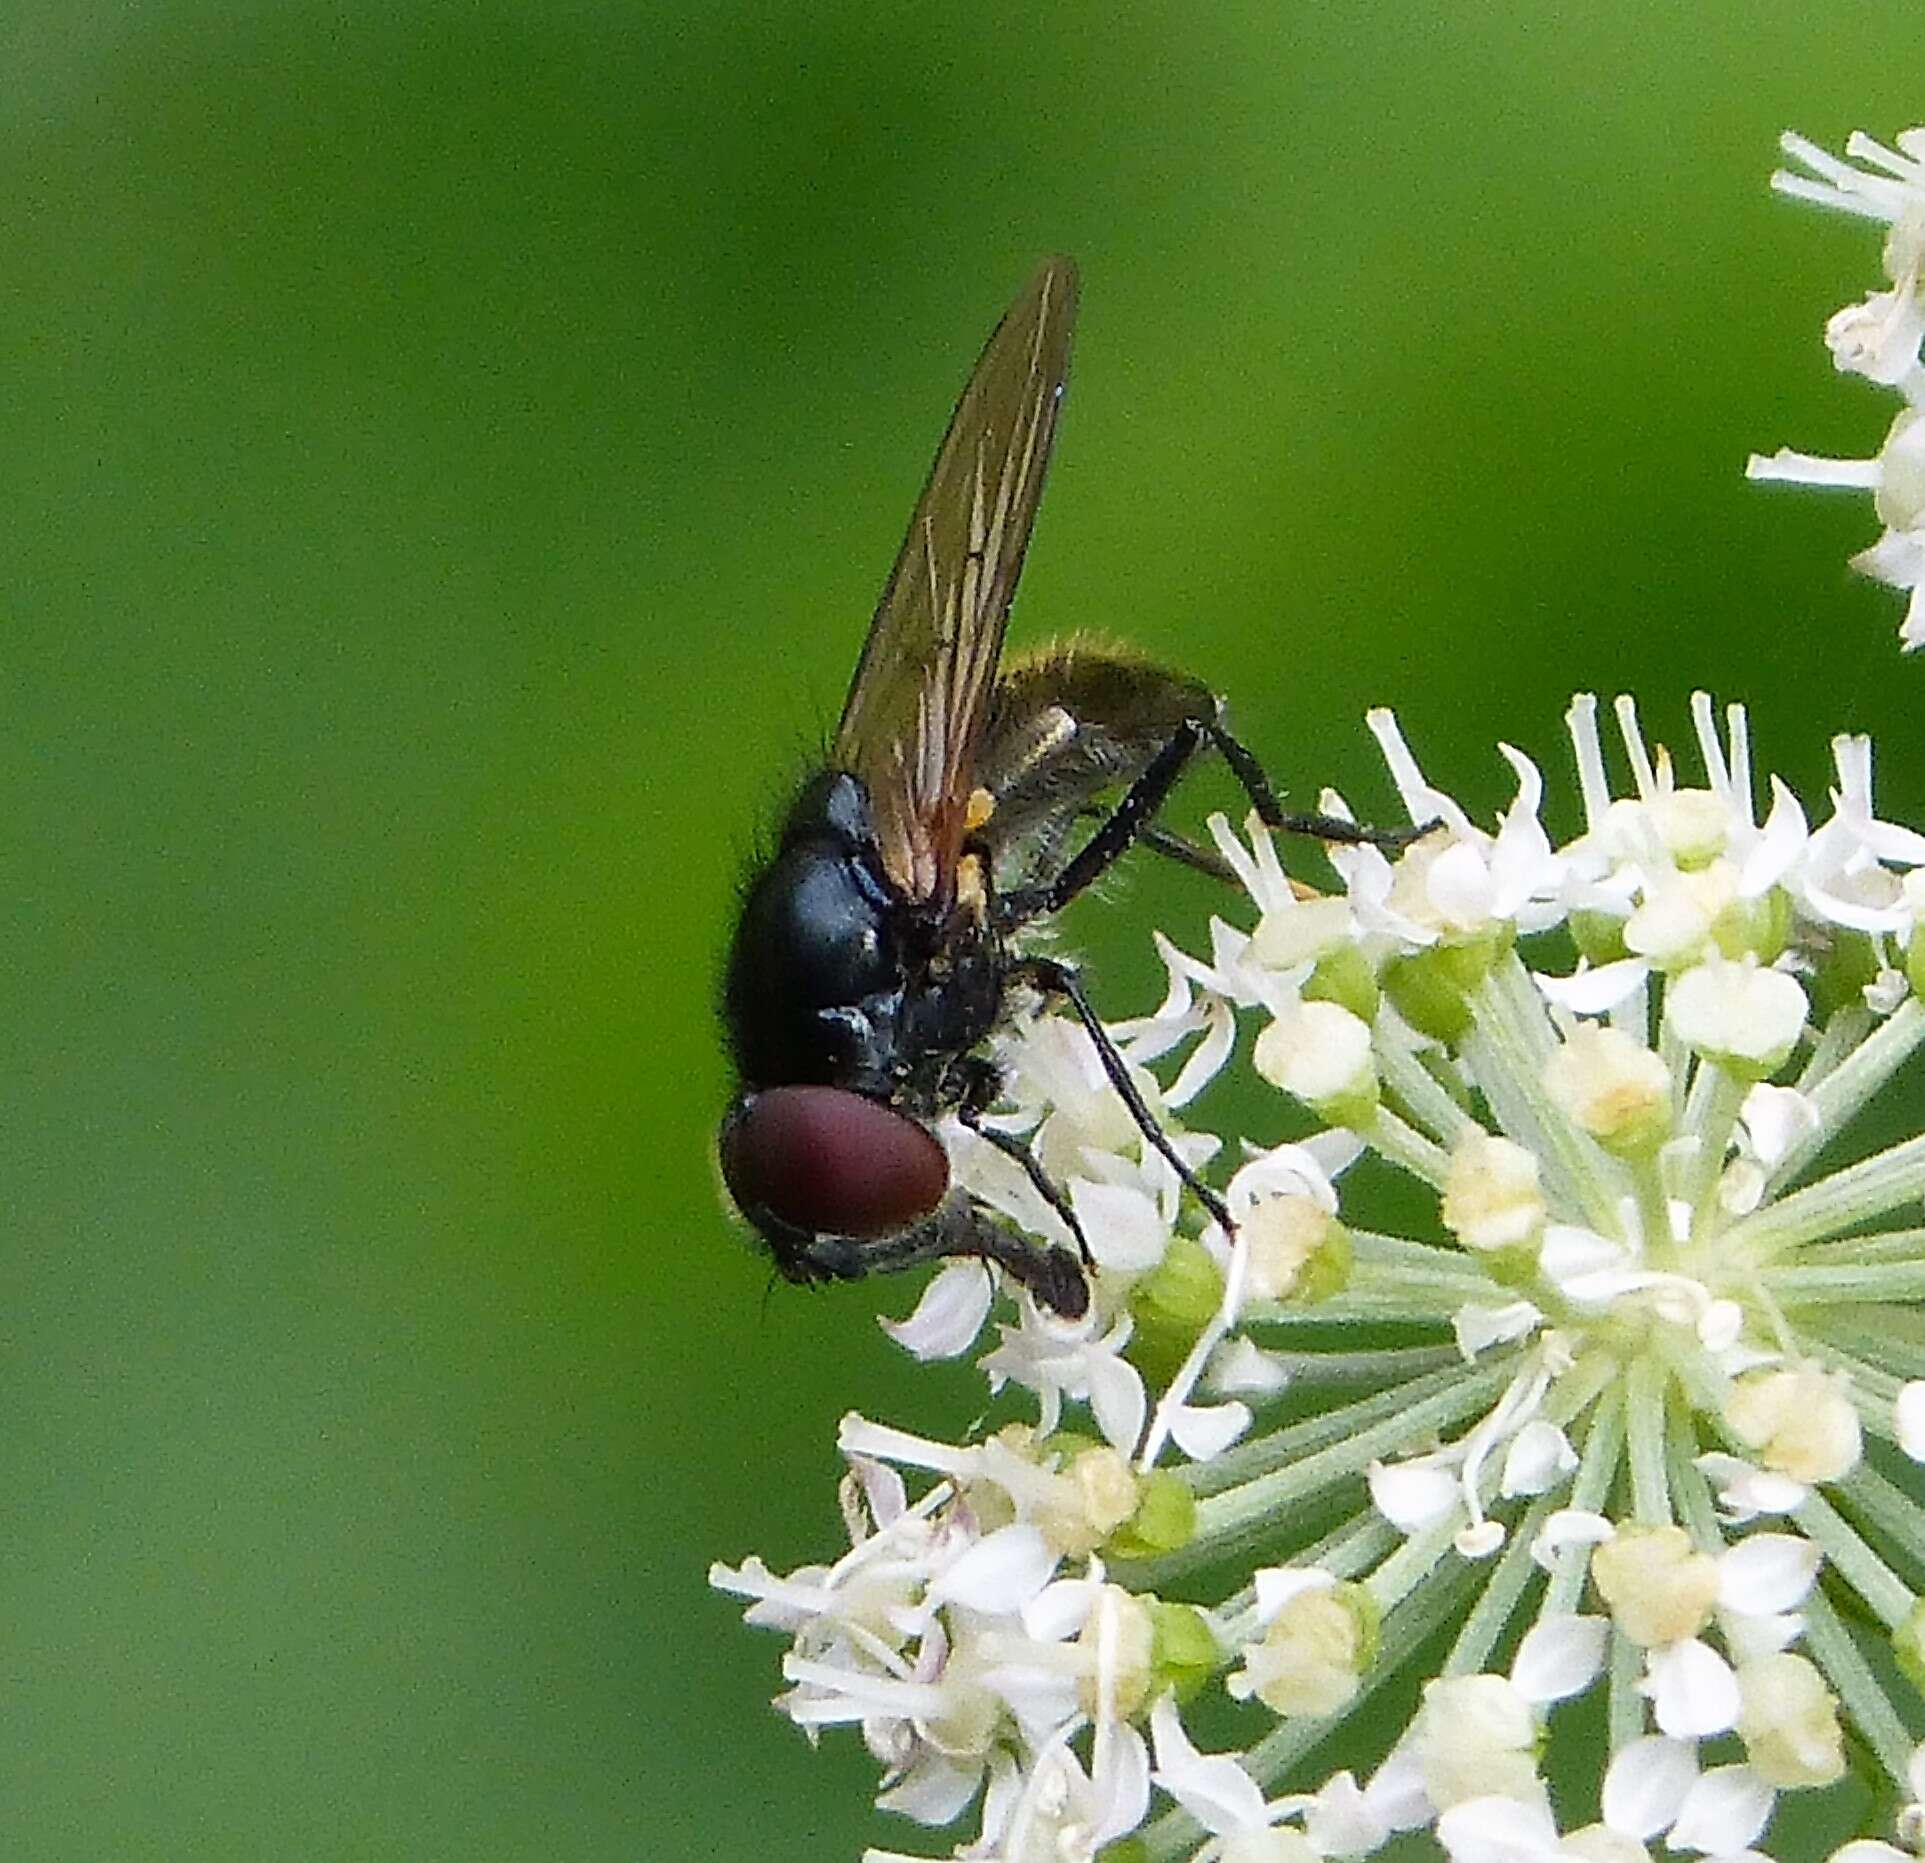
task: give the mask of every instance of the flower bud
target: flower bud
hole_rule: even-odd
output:
[[[1370,964],[1356,944],[1346,942],[1321,958],[1301,989],[1302,1000],[1335,1002],[1365,1022],[1374,1022],[1379,1011],[1381,994],[1377,978]]]
[[[1711,942],[1714,925],[1737,898],[1737,872],[1730,862],[1720,859],[1699,871],[1681,873],[1653,881],[1624,925],[1624,942],[1629,953],[1645,958],[1659,969],[1670,974],[1700,961]]]
[[[1086,1447],[1070,1456],[1052,1487],[1051,1500],[1037,1511],[1036,1523],[1053,1549],[1070,1558],[1086,1558],[1138,1509],[1138,1482],[1127,1459],[1108,1444]]]
[[[1252,1055],[1255,1068],[1266,1080],[1305,1103],[1324,1123],[1337,1127],[1369,1124],[1378,1103],[1379,1090],[1368,1024],[1336,1002],[1307,1001],[1277,1017],[1259,1036]]]
[[[1808,1364],[1798,1368],[1750,1373],[1736,1382],[1724,1403],[1724,1420],[1741,1442],[1756,1451],[1765,1467],[1809,1485],[1837,1480],[1857,1465],[1863,1448],[1860,1423],[1843,1378]]]
[[[1538,1726],[1530,1703],[1505,1677],[1477,1674],[1433,1680],[1426,1685],[1418,1722],[1419,1752],[1425,1791],[1439,1811],[1474,1798],[1500,1796],[1531,1803],[1542,1796],[1536,1769]]]
[[[1480,1132],[1468,1133],[1453,1150],[1441,1204],[1442,1221],[1465,1247],[1482,1252],[1509,1250],[1534,1242],[1545,1222],[1546,1206],[1540,1190],[1537,1159],[1513,1140]]]
[[[1783,972],[1714,957],[1692,967],[1674,980],[1666,998],[1666,1015],[1675,1034],[1702,1057],[1717,1064],[1742,1082],[1766,1079],[1783,1064],[1804,1027],[1809,1009],[1804,991],[1795,978]]]
[[[1255,1696],[1280,1715],[1330,1715],[1344,1708],[1356,1694],[1363,1673],[1374,1658],[1379,1621],[1377,1606],[1363,1587],[1346,1583],[1302,1589],[1286,1601],[1261,1640],[1244,1647],[1244,1666],[1225,1681],[1228,1691],[1236,1700]]]
[[[1337,1219],[1312,1196],[1296,1193],[1258,1199],[1239,1220],[1239,1233],[1248,1251],[1244,1298],[1253,1301],[1279,1301],[1294,1297],[1309,1301],[1330,1297],[1347,1283],[1351,1256],[1350,1236]]]
[[[1803,1655],[1780,1651],[1755,1658],[1737,1670],[1742,1703],[1738,1726],[1751,1768],[1768,1783],[1781,1789],[1827,1785],[1842,1776],[1846,1765],[1836,1703],[1818,1670]]]
[[[1134,1285],[1127,1299],[1136,1326],[1128,1345],[1128,1357],[1154,1383],[1165,1384],[1187,1354],[1201,1329],[1216,1315],[1223,1297],[1223,1273],[1211,1255],[1196,1238],[1175,1235],[1157,1266]]]
[[[1104,1550],[1117,1559],[1145,1559],[1176,1550],[1188,1543],[1195,1533],[1195,1494],[1172,1469],[1153,1469],[1135,1481],[1137,1498],[1134,1510],[1108,1541]]]
[[[1648,1649],[1696,1636],[1708,1623],[1720,1589],[1716,1560],[1694,1548],[1687,1533],[1675,1525],[1654,1526],[1629,1524],[1592,1552],[1590,1577],[1620,1631],[1631,1641]]]
[[[1420,1033],[1448,1043],[1458,1040],[1470,1028],[1473,1016],[1470,1000],[1512,942],[1513,928],[1507,923],[1484,934],[1452,942],[1443,942],[1387,961],[1382,974],[1382,986],[1401,1015]]]
[[[1559,1853],[1560,1863],[1651,1863],[1649,1849],[1635,1838],[1601,1823],[1594,1823],[1569,1834],[1564,1840]]]
[[[1581,1023],[1545,1064],[1543,1077],[1546,1090],[1577,1126],[1617,1156],[1646,1156],[1669,1136],[1672,1116],[1671,1079],[1663,1058],[1624,1032],[1607,1024]]]
[[[1103,1706],[1100,1697],[1105,1679],[1110,1686],[1110,1710],[1121,1719],[1134,1718],[1147,1704],[1152,1694],[1154,1625],[1146,1602],[1118,1586],[1104,1584],[1076,1639],[1081,1661],[1077,1693],[1084,1711],[1094,1720]]]
[[[1261,1830],[1240,1831],[1227,1838],[1216,1853],[1219,1863],[1323,1863],[1322,1855],[1302,1832],[1291,1827],[1277,1825]],[[1104,1863],[1110,1863],[1110,1852],[1106,1849],[1103,1853]]]
[[[1174,1692],[1180,1704],[1191,1700],[1220,1665],[1223,1655],[1207,1619],[1197,1607],[1151,1597],[1146,1601],[1152,1624],[1153,1694],[1159,1694],[1166,1688]]]
[[[1892,1632],[1893,1653],[1898,1666],[1917,1688],[1925,1692],[1925,1597],[1920,1597],[1914,1604],[1904,1619]]]
[[[1681,871],[1700,870],[1725,851],[1732,816],[1726,803],[1712,791],[1687,788],[1658,793],[1646,804],[1645,813],[1663,845]]]

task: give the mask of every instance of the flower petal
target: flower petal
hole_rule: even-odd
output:
[[[1643,1736],[1628,1743],[1613,1757],[1606,1772],[1602,1790],[1603,1819],[1611,1829],[1645,1842],[1670,1828],[1699,1774],[1693,1744],[1659,1736]]]
[[[1512,1663],[1511,1680],[1527,1700],[1540,1705],[1568,1698],[1588,1688],[1602,1670],[1608,1642],[1609,1619],[1602,1616],[1560,1614],[1543,1616],[1522,1638]]]
[[[910,1316],[900,1321],[879,1319],[883,1331],[921,1362],[959,1357],[974,1343],[988,1314],[995,1293],[993,1278],[980,1261],[959,1259],[946,1265],[929,1281]]]

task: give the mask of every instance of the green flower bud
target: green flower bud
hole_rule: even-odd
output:
[[[1921,1690],[1925,1690],[1925,1598],[1919,1598],[1892,1634],[1894,1656],[1902,1672]]]
[[[1222,1653],[1206,1618],[1195,1606],[1152,1598],[1148,1601],[1152,1624],[1152,1651],[1153,1693],[1167,1687],[1173,1690],[1179,1703],[1190,1701],[1222,1664]]]
[[[1194,1536],[1196,1509],[1195,1495],[1174,1470],[1156,1469],[1138,1478],[1137,1504],[1131,1516],[1114,1532],[1105,1549],[1118,1560],[1143,1560],[1179,1549]]]
[[[1222,1301],[1223,1274],[1202,1244],[1193,1238],[1179,1235],[1172,1240],[1160,1264],[1133,1287],[1128,1300],[1136,1325],[1125,1354],[1152,1385],[1164,1385],[1174,1375],[1203,1327],[1214,1317]]]
[[[1303,999],[1334,1002],[1366,1023],[1374,1022],[1380,1005],[1380,991],[1377,979],[1367,959],[1354,943],[1345,943],[1323,957],[1302,986]]]
[[[1580,954],[1595,966],[1623,959],[1630,954],[1624,938],[1624,918],[1591,910],[1572,911],[1567,921],[1567,928]]]
[[[1511,928],[1507,925],[1461,942],[1443,943],[1388,961],[1383,969],[1382,986],[1401,1015],[1419,1032],[1448,1043],[1458,1040],[1472,1024],[1471,999],[1513,941]]]

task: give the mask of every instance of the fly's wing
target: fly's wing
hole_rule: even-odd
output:
[[[1042,490],[1067,374],[1076,299],[1076,272],[1069,259],[1046,261],[1007,311],[980,357],[950,421],[870,627],[835,736],[832,762],[862,778],[868,788],[886,870],[907,896],[926,901],[952,885],[1007,616]]]

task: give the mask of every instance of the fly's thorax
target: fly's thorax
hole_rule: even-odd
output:
[[[724,1013],[732,1053],[744,1081],[753,1086],[814,1083],[866,1086],[887,1071],[873,1051],[896,1017],[909,965],[901,934],[902,906],[882,871],[868,827],[867,804],[858,780],[833,771],[810,782],[788,814],[777,853],[749,887],[725,972]]]

